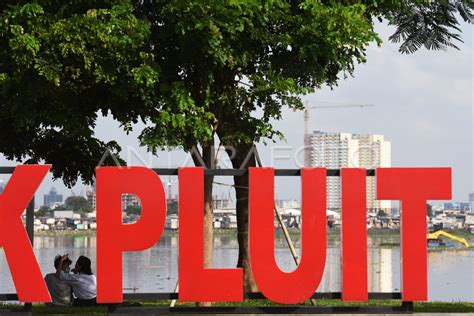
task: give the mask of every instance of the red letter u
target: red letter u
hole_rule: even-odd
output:
[[[294,304],[305,301],[316,291],[323,275],[326,257],[326,168],[302,169],[302,213],[301,260],[296,270],[290,273],[282,272],[275,261],[274,248],[274,172],[273,168],[250,168],[249,195],[250,254],[253,273],[258,287],[267,298],[275,302],[286,304]]]

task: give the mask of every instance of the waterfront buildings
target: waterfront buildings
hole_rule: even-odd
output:
[[[49,193],[44,195],[44,201],[43,205],[49,208],[51,208],[54,204],[63,202],[63,197],[62,195],[57,193],[56,189],[53,187],[52,187],[49,192]]]
[[[216,209],[225,209],[232,208],[232,203],[231,201],[228,197],[223,194],[219,197],[218,195],[214,195],[213,200],[213,208]],[[174,201],[177,201],[177,196],[175,200],[174,198]]]
[[[122,210],[126,210],[128,206],[139,207],[140,205],[140,201],[137,197],[136,195],[130,194],[122,194]],[[91,205],[93,210],[97,209],[96,208],[96,195],[95,191],[91,188],[87,190],[86,194],[86,198],[89,202]]]
[[[95,189],[92,187],[90,187],[86,192],[86,198],[89,202],[92,207],[93,210],[97,209],[96,208],[96,198]]]
[[[328,169],[338,169],[347,167],[373,169],[380,167],[391,167],[391,143],[385,140],[383,135],[360,135],[348,133],[331,133],[316,131],[310,137],[310,154],[309,161],[311,167],[324,167]],[[367,208],[370,213],[376,213],[381,210],[387,213],[391,213],[391,202],[378,200],[376,198],[375,177],[367,177]],[[341,200],[340,177],[328,177],[327,182],[327,209],[339,211],[341,206]]]
[[[131,194],[122,194],[122,210],[128,209],[126,208],[130,206],[136,207],[138,207],[140,206],[140,202],[139,198],[135,195]]]
[[[448,202],[444,203],[444,209],[447,210],[456,210],[472,212],[473,208],[473,202]]]
[[[79,215],[79,219],[80,217],[80,215],[78,214],[73,214],[75,213],[71,210],[61,210],[59,211],[54,211],[53,215],[55,219],[74,219],[75,217],[75,215]]]

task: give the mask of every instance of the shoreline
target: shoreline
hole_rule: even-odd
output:
[[[366,232],[368,237],[379,239],[379,243],[375,246],[378,248],[400,248],[400,231],[397,229],[370,229]],[[35,237],[49,237],[53,238],[58,237],[78,238],[91,237],[96,237],[96,230],[81,230],[77,231],[71,230],[61,230],[59,231],[39,231],[35,232]],[[465,237],[470,244],[470,247],[428,247],[429,252],[436,251],[474,251],[474,234],[461,231],[449,231],[460,237]],[[237,229],[214,229],[213,233],[214,237],[218,237],[229,238],[233,240],[237,238]],[[327,230],[327,242],[341,242],[340,229],[336,228],[331,228]],[[295,244],[300,243],[301,230],[297,229],[289,229],[290,237]],[[284,235],[282,231],[278,229],[275,229],[276,246],[286,244]],[[162,237],[178,237],[178,230],[164,230]]]
[[[96,230],[58,230],[50,231],[35,231],[34,234],[35,237],[63,237],[61,236],[70,237],[96,237]],[[399,236],[400,234],[399,230],[377,229],[368,230],[368,236]],[[214,236],[226,236],[233,237],[237,238],[237,229],[214,229],[213,232]],[[340,229],[327,229],[327,235],[328,239],[338,239],[340,233]],[[301,229],[288,229],[291,238],[299,239],[301,233]],[[178,236],[178,230],[164,230],[162,236],[169,237]],[[275,229],[275,237],[283,236],[283,232],[279,229]]]
[[[41,237],[45,236],[49,237],[62,236],[96,236],[96,230],[50,230],[48,231],[35,231],[33,235]],[[373,228],[367,229],[367,235],[372,237],[395,236],[400,236],[400,229]],[[214,229],[212,233],[216,236],[237,236],[237,229]],[[444,230],[461,237],[467,237],[470,239],[474,240],[474,233],[470,233],[463,230],[451,230],[448,229]],[[327,237],[332,238],[340,236],[340,228],[327,228]],[[300,229],[290,228],[288,231],[291,237],[299,237],[301,233]],[[166,228],[161,236],[178,236],[178,230],[166,230]],[[275,229],[275,236],[283,235],[282,231],[279,229]]]

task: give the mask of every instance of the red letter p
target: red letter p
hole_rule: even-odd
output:
[[[152,247],[160,238],[164,228],[166,213],[166,203],[164,191],[161,181],[158,175],[150,169],[142,167],[99,167],[96,172],[97,176],[97,275],[98,283],[97,301],[103,303],[122,302],[122,252],[127,251],[139,251]],[[122,197],[123,193],[135,194],[140,198],[142,209],[141,217],[135,224],[122,224]]]

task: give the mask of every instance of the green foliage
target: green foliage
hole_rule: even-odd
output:
[[[140,215],[141,213],[141,206],[129,205],[128,205],[124,211],[129,215]]]
[[[178,214],[178,202],[176,201],[169,201],[167,204],[167,214],[169,215],[174,214]]]
[[[357,64],[365,62],[368,44],[382,42],[374,30],[374,18],[385,19],[398,28],[391,40],[402,42],[401,51],[412,52],[423,46],[429,49],[437,49],[453,46],[460,36],[451,32],[458,30],[457,12],[466,21],[472,22],[472,0],[430,1],[361,0],[357,1],[213,0],[186,1],[174,0],[70,0],[5,0],[0,3],[0,151],[8,158],[26,163],[52,163],[54,177],[62,177],[67,185],[73,185],[80,175],[87,183],[92,180],[96,165],[107,150],[116,155],[121,149],[115,141],[106,142],[93,135],[98,113],[110,114],[121,123],[127,132],[139,119],[148,124],[139,139],[151,150],[180,147],[189,151],[193,146],[213,143],[216,133],[224,144],[237,146],[282,136],[272,125],[272,121],[281,119],[282,107],[302,108],[300,96],[326,85],[334,87],[340,79],[352,75]],[[103,163],[115,163],[110,157]]]
[[[49,207],[45,206],[41,206],[39,210],[35,212],[34,216],[35,215],[37,217],[50,216],[52,214],[52,210]]]
[[[81,196],[71,196],[66,199],[64,206],[66,210],[73,210],[73,212],[82,214],[92,212],[93,210],[92,206],[89,201],[85,198]]]
[[[129,215],[133,214],[134,215],[141,215],[141,206],[129,205],[128,205],[124,211]],[[178,205],[177,201],[172,201],[167,203],[167,214],[178,214]]]
[[[461,31],[459,27],[458,14],[462,17],[463,20],[470,23],[474,23],[474,16],[472,12],[474,8],[474,1],[470,0],[436,0],[438,1],[407,2],[405,9],[401,12],[396,12],[388,16],[390,20],[390,24],[397,26],[397,30],[390,38],[390,40],[397,43],[401,42],[400,52],[407,54],[412,53],[423,47],[430,50],[444,50],[449,47],[458,48],[453,42],[462,42],[461,38],[459,34]]]
[[[145,105],[154,100],[152,86],[158,81],[159,73],[151,53],[145,51],[144,47],[150,35],[148,22],[138,19],[133,13],[133,6],[129,0],[92,2],[84,0],[65,1],[39,0],[35,1],[3,1],[0,5],[0,116],[0,150],[7,158],[28,163],[52,163],[54,176],[63,178],[66,184],[73,185],[80,174],[87,181],[91,181],[97,164],[107,149],[116,154],[121,149],[116,142],[103,142],[95,137],[94,130],[98,112],[110,113],[122,121],[135,121]],[[113,160],[107,159],[104,164],[112,164]]]
[[[421,313],[470,313],[474,312],[474,303],[470,302],[414,302],[414,312]],[[107,306],[90,307],[56,307],[40,303],[33,303],[34,314],[76,314],[89,315],[93,314],[100,315],[107,315]],[[321,299],[317,301],[317,306],[351,306],[355,307],[378,306],[400,306],[400,301],[396,300],[371,300],[367,302],[344,302],[340,300],[335,300]],[[268,300],[253,300],[247,299],[242,302],[232,303],[216,303],[215,306],[226,307],[232,307],[247,306],[251,307],[272,306],[280,306]],[[144,307],[168,307],[171,301],[167,300],[162,300],[158,301],[136,301]],[[24,307],[18,304],[0,304],[0,308],[16,311]],[[312,303],[309,300],[297,305],[302,306],[311,306]],[[194,306],[190,303],[178,303],[178,306]]]
[[[434,214],[433,213],[432,206],[431,204],[427,204],[427,216],[431,218],[431,216],[432,218]]]
[[[150,119],[154,126],[146,128],[141,138],[142,142],[153,150],[180,144],[186,149],[209,140],[215,131],[225,144],[249,143],[264,138],[272,138],[282,135],[272,127],[271,120],[281,118],[281,107],[302,108],[299,95],[308,93],[325,84],[334,86],[341,75],[352,75],[356,63],[365,61],[365,49],[370,42],[380,42],[367,15],[366,6],[360,3],[350,4],[335,1],[324,4],[318,1],[233,1],[146,1],[136,11],[151,22],[151,48],[161,69],[169,69],[161,73],[162,84],[171,87],[165,111]],[[234,121],[228,130],[225,125]],[[173,117],[179,118],[178,122],[173,121]]]
[[[460,12],[468,22],[473,0],[459,1],[454,4],[441,5],[434,1],[396,1],[392,0],[340,1],[285,1],[281,0],[251,1],[228,0],[224,1],[193,1],[161,0],[155,1],[142,1],[136,5],[137,15],[151,22],[151,39],[149,46],[161,70],[160,94],[165,100],[160,112],[150,118],[151,126],[145,129],[140,140],[152,150],[181,145],[186,151],[193,145],[206,143],[216,132],[223,144],[236,146],[284,136],[272,127],[272,121],[281,119],[282,108],[287,107],[298,109],[302,108],[300,96],[312,92],[324,85],[335,86],[340,79],[352,75],[356,65],[366,61],[366,49],[370,43],[382,43],[374,29],[374,18],[384,19],[399,28],[391,40],[403,42],[400,50],[412,52],[418,49],[420,43],[430,50],[452,46],[452,41],[460,40],[458,36],[449,35],[451,29],[457,30],[456,12]],[[419,29],[419,20],[412,18],[421,11],[429,15],[443,15],[451,17],[448,21],[441,18],[424,20],[424,28]],[[412,42],[415,37],[419,38],[414,48]],[[436,29],[440,32],[427,32],[426,29]]]

